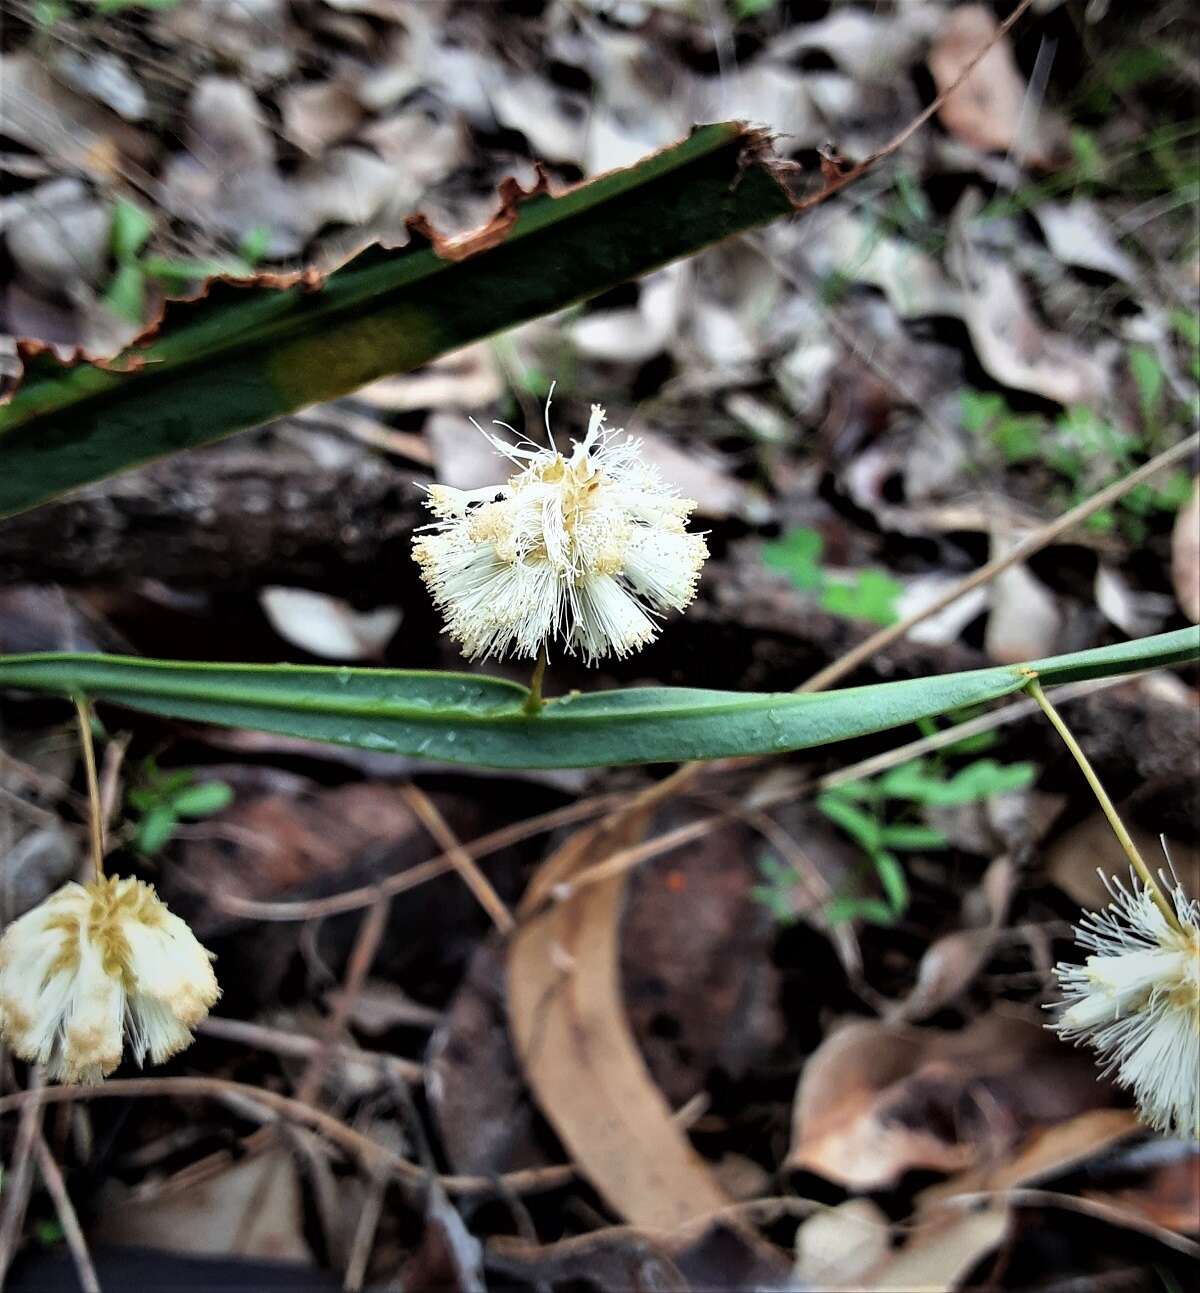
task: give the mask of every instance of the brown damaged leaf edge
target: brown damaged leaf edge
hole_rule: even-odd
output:
[[[128,349],[105,361],[77,352],[65,358],[38,342],[24,342],[25,378],[0,412],[0,516],[17,513],[84,484],[168,454],[208,443],[315,403],[338,397],[382,376],[418,367],[453,349],[579,301],[798,208],[783,177],[796,169],[774,157],[768,133],[735,122],[699,127],[686,139],[637,163],[551,195],[544,172],[528,191],[511,178],[500,185],[498,212],[483,228],[458,237],[443,237],[419,214],[408,221],[410,240],[399,249],[373,245],[325,276],[311,268],[295,274],[262,274],[247,280],[211,279],[194,298],[171,301]]]

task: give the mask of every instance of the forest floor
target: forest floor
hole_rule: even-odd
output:
[[[787,691],[1195,431],[1200,370],[1197,14],[1180,0],[1141,6],[1040,0],[997,40],[1012,5],[736,0],[5,0],[0,77],[1,376],[18,379],[17,338],[111,355],[158,309],[211,274],[335,266],[368,241],[401,242],[416,211],[447,235],[486,224],[504,177],[562,188],[674,143],[697,122],[742,119],[765,126],[801,178],[879,150],[994,40],[969,82],[896,152],[830,201],[573,307],[217,446],[147,466],[0,524],[0,652],[86,650],[183,659],[461,668],[410,560],[426,483],[493,484],[498,460],[468,418],[539,430],[552,381],[554,428],[578,436],[598,401],[697,507],[712,552],[695,605],[642,654],[594,669],[555,659],[548,690],[644,683]],[[224,996],[190,1048],[158,1070],[123,1069],[91,1099],[49,1104],[0,1121],[0,1255],[15,1288],[72,1288],[91,1262],[105,1287],[619,1290],[633,1288],[1179,1289],[1200,1252],[1200,1154],[1139,1125],[1129,1097],[1045,1027],[1057,960],[1079,958],[1071,924],[1107,899],[1096,869],[1122,873],[1124,858],[1071,758],[1030,701],[710,774],[656,807],[637,866],[579,896],[569,946],[515,945],[502,926],[582,829],[663,768],[503,774],[98,709],[112,870],[147,878],[215,953]],[[1180,627],[1200,619],[1200,499],[1194,454],[877,650],[851,676],[865,683],[1027,660]],[[1062,709],[1143,848],[1200,893],[1200,760],[1195,669],[1074,686]],[[10,922],[87,867],[86,786],[72,716],[63,704],[6,695],[0,707],[0,921]],[[582,985],[541,1054],[517,1060],[512,1036],[537,1036],[546,1001],[569,975]],[[505,906],[497,927],[457,872],[466,847]],[[37,1076],[0,1055],[2,1091],[19,1092]]]

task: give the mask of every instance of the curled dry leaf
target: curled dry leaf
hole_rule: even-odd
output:
[[[645,817],[624,815],[613,823],[578,830],[545,862],[526,892],[508,960],[509,1021],[515,1049],[542,1109],[580,1169],[616,1213],[637,1226],[670,1232],[726,1205],[729,1201],[678,1125],[638,1051],[622,1005],[619,969],[619,928],[626,887],[625,874],[584,887],[560,902],[553,899],[558,889],[586,867],[641,839]]]
[[[1180,607],[1192,622],[1200,622],[1200,475],[1194,479],[1191,497],[1177,514],[1172,537],[1172,582]]]
[[[543,1245],[503,1236],[488,1244],[488,1265],[522,1282],[541,1287],[585,1287],[600,1290],[652,1289],[660,1293],[708,1293],[714,1290],[767,1289],[790,1288],[787,1258],[749,1229],[718,1220],[696,1225],[677,1235],[664,1235],[621,1225]]]
[[[1066,265],[1100,272],[1127,283],[1136,284],[1139,277],[1137,267],[1117,243],[1116,235],[1097,206],[1087,199],[1080,198],[1066,203],[1044,202],[1032,209],[1052,253]]]
[[[971,223],[983,200],[974,189],[962,198],[952,220],[949,263],[963,290],[963,317],[981,365],[1002,385],[1033,393],[1064,405],[1079,404],[1094,405],[1106,395],[1110,383],[1104,366],[1075,342],[1042,326],[1030,304],[1024,286],[1006,255],[989,248]]]
[[[295,1161],[288,1150],[280,1148],[233,1165],[182,1192],[160,1194],[156,1199],[132,1201],[130,1189],[109,1180],[100,1210],[103,1217],[92,1234],[95,1241],[118,1245],[143,1246],[178,1253],[228,1255],[232,1246],[239,1256],[311,1264],[312,1256],[304,1236],[303,1199]]]
[[[1100,873],[1122,875],[1128,868],[1128,863],[1107,819],[1097,811],[1059,835],[1045,851],[1044,866],[1049,879],[1085,909],[1095,911],[1104,907],[1112,900]],[[1192,893],[1200,892],[1200,848],[1193,842],[1167,839],[1165,846],[1171,865],[1186,890]],[[1126,814],[1126,825],[1138,850],[1154,869],[1166,866],[1163,841],[1152,831],[1144,828]]]
[[[1040,659],[1054,654],[1062,624],[1062,615],[1057,600],[1047,586],[1034,576],[1025,564],[1015,564],[992,580],[989,615],[985,632],[985,648],[990,659],[999,664],[1010,664],[1032,659]],[[993,556],[999,556],[998,545],[993,542]]]
[[[894,1008],[888,1019],[913,1021],[928,1017],[960,995],[973,980],[990,956],[997,934],[1002,927],[1017,879],[1016,870],[1010,857],[1002,856],[992,861],[979,888],[980,902],[964,901],[964,913],[983,906],[982,920],[973,927],[961,929],[935,940],[922,955],[915,984],[908,997]]]
[[[938,92],[952,87],[981,49],[994,42],[960,87],[948,96],[937,114],[947,130],[966,143],[984,151],[1005,151],[1038,166],[1050,166],[1062,128],[1033,98],[1016,64],[1009,38],[995,39],[999,25],[990,7],[980,4],[969,4],[950,9],[927,59]]]
[[[948,1293],[957,1288],[978,1262],[1002,1242],[1010,1224],[1010,1211],[1001,1202],[975,1209],[943,1207],[915,1217],[905,1243],[899,1248],[891,1248],[891,1226],[881,1208],[866,1199],[854,1199],[809,1218],[797,1231],[795,1274],[808,1288],[857,1289],[865,1293],[919,1289],[926,1293]]]
[[[874,1022],[854,1022],[829,1036],[807,1061],[797,1092],[787,1167],[812,1171],[851,1189],[869,1190],[893,1185],[907,1171],[919,1168],[950,1172],[964,1170],[983,1159],[1005,1155],[1033,1130],[1108,1101],[1108,1088],[1096,1081],[1094,1068],[1087,1056],[1064,1047],[1037,1022],[994,1014],[983,1016],[959,1033]]]
[[[316,656],[338,660],[380,660],[384,649],[399,627],[403,614],[399,607],[378,607],[369,611],[357,611],[344,600],[305,589],[278,587],[266,587],[259,594],[260,603],[273,628],[284,640]]]

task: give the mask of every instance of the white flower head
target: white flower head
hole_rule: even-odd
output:
[[[118,1067],[126,1038],[139,1065],[148,1054],[156,1065],[192,1043],[191,1028],[204,1018],[221,993],[207,953],[185,922],[168,910],[151,886],[132,878],[111,877],[83,885],[70,882],[9,926],[0,940],[0,1033],[20,1059],[45,1065],[50,1079],[95,1084]]]
[[[1091,1044],[1106,1062],[1103,1073],[1115,1073],[1118,1083],[1133,1091],[1143,1120],[1161,1131],[1200,1139],[1200,902],[1188,899],[1177,882],[1169,894],[1181,928],[1173,927],[1146,888],[1133,879],[1130,887],[1106,880],[1114,901],[1100,913],[1086,913],[1077,930],[1077,942],[1092,952],[1083,966],[1061,963],[1055,970],[1065,995],[1064,1012],[1052,1026],[1063,1038]]]
[[[696,504],[680,497],[641,456],[641,441],[617,438],[621,430],[605,428],[605,409],[593,404],[587,434],[566,456],[553,445],[546,450],[526,440],[513,446],[481,431],[497,450],[520,468],[502,485],[467,491],[436,485],[429,489],[428,506],[438,519],[413,546],[423,579],[446,622],[446,630],[471,660],[512,654],[532,658],[556,640],[590,664],[606,655],[626,656],[653,640],[659,631],[658,618],[666,610],[681,610],[693,600],[701,567],[708,554],[704,536],[686,532],[685,523]]]

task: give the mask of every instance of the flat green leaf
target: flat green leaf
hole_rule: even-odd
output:
[[[231,787],[222,781],[211,781],[187,787],[173,796],[170,802],[173,810],[178,816],[194,818],[207,816],[222,810],[232,802],[234,795]]]
[[[816,799],[816,807],[851,836],[868,851],[875,849],[880,843],[881,828],[877,820],[869,814],[864,812],[854,804],[834,795],[822,794]]]
[[[551,701],[538,717],[523,714],[527,688],[498,678],[455,673],[308,666],[199,664],[80,654],[52,654],[0,657],[0,686],[70,696],[80,695],[171,718],[251,729],[471,765],[544,768],[645,763],[772,753],[820,745],[913,723],[918,719],[1001,698],[1023,688],[1030,668],[1048,685],[1194,661],[1200,657],[1200,628],[1193,628],[1036,662],[813,694],[739,692],[660,687],[575,694]]]
[[[238,283],[212,280],[203,299],[172,303],[154,336],[108,363],[65,366],[47,352],[28,357],[24,384],[0,414],[0,516],[28,509],[64,491],[161,456],[210,442],[314,403],[330,400],[385,375],[415,368],[454,348],[582,300],[736,233],[792,212],[794,203],[775,172],[765,134],[735,122],[701,127],[679,144],[557,195],[524,196],[514,185],[502,190],[503,210],[487,228],[447,243],[418,222],[408,245],[398,249],[369,248],[328,277],[264,275]]]
[[[823,585],[824,577],[820,562],[824,542],[820,532],[806,527],[802,527],[791,531],[779,539],[762,545],[761,554],[764,564],[787,575],[796,587],[805,590],[817,590]]]
[[[909,901],[909,888],[904,870],[898,859],[891,852],[879,851],[874,854],[872,859],[875,866],[888,903],[892,911],[898,915],[906,911]]]
[[[150,809],[139,823],[135,840],[136,846],[144,855],[151,856],[159,852],[169,840],[177,822],[176,815],[169,804],[158,804]]]
[[[947,844],[946,837],[936,828],[915,824],[898,824],[884,827],[879,836],[879,843],[887,848],[907,851],[912,850],[939,849],[945,848]]]

